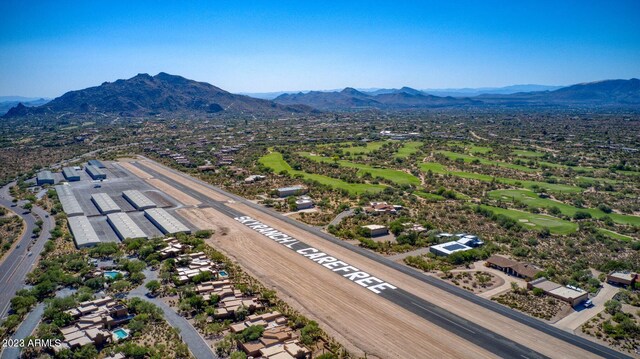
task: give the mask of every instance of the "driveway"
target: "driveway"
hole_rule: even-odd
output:
[[[215,359],[219,358],[214,353],[205,340],[197,331],[186,319],[175,312],[174,310],[161,300],[157,298],[148,298],[145,294],[148,292],[144,286],[150,281],[157,279],[157,271],[152,271],[146,269],[142,272],[146,276],[144,283],[129,292],[128,298],[136,297],[154,304],[162,310],[165,320],[173,327],[179,330],[181,338],[187,345],[194,356],[199,359]]]
[[[596,296],[591,299],[594,305],[592,308],[585,308],[582,306],[577,307],[576,311],[558,321],[553,325],[561,329],[573,332],[590,319],[604,310],[604,303],[607,301],[612,299],[619,290],[620,289],[607,283],[603,283],[603,287]]]
[[[338,214],[329,224],[329,225],[333,225],[335,226],[341,223],[341,221],[345,218],[353,215],[354,214],[353,210],[349,209]]]
[[[455,269],[450,272],[454,273],[458,272],[481,271],[490,273],[504,280],[503,284],[499,286],[478,294],[477,295],[484,298],[489,299],[494,296],[508,291],[511,289],[511,283],[513,282],[517,283],[519,287],[526,288],[526,281],[521,278],[509,275],[501,271],[494,268],[487,267],[484,265],[485,261],[483,260],[473,262],[472,269]]]

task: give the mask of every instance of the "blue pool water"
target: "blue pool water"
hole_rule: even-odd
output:
[[[104,271],[104,276],[109,278],[114,280],[119,273],[118,271],[106,271],[105,273]]]
[[[123,329],[117,329],[113,332],[119,340],[124,339],[128,337],[128,333]]]
[[[228,277],[228,273],[226,271],[222,270],[220,272],[219,270],[219,275],[222,277]]]

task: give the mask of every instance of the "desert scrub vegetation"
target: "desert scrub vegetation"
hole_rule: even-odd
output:
[[[618,348],[629,353],[633,353],[640,344],[640,309],[636,306],[626,304],[629,299],[634,300],[633,294],[623,291],[617,295],[614,299],[610,300],[605,303],[605,310],[601,312],[581,326],[581,332],[595,337],[606,342],[610,345]]]
[[[11,247],[15,241],[19,239],[24,229],[24,223],[22,219],[5,208],[0,207],[0,260]]]
[[[547,320],[551,320],[557,315],[568,308],[570,305],[550,296],[545,296],[541,291],[530,291],[519,287],[512,282],[512,289],[506,293],[492,298],[492,300],[509,307],[526,313],[535,317]]]
[[[454,272],[446,271],[440,275],[440,278],[462,288],[474,293],[480,293],[504,282],[503,280],[491,273],[480,271],[472,271]]]

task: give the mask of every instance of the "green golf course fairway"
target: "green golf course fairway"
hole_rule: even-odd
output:
[[[450,151],[438,151],[436,152],[442,154],[452,160],[461,159],[465,162],[470,163],[476,160],[481,164],[502,167],[521,171],[526,172],[537,172],[538,169],[526,167],[527,166],[518,165],[505,162],[495,161],[475,156],[468,155]]]
[[[496,214],[502,214],[519,222],[525,229],[528,228],[539,230],[546,227],[551,233],[564,235],[572,233],[576,231],[579,226],[575,223],[545,215],[536,214],[510,209],[506,209],[485,205],[479,205],[483,208],[491,211]]]
[[[369,142],[365,144],[367,145],[362,146],[358,146],[342,148],[343,152],[348,152],[352,155],[368,154],[369,153],[377,150],[381,148],[387,141],[376,141],[374,142]]]
[[[582,211],[590,213],[593,218],[600,218],[608,215],[614,222],[622,224],[628,224],[636,226],[640,226],[640,217],[636,216],[626,215],[614,213],[608,213],[603,212],[598,209],[588,208],[580,208],[567,204],[555,201],[551,199],[538,197],[535,193],[525,190],[495,190],[488,193],[489,197],[495,199],[499,199],[506,201],[513,202],[514,199],[522,202],[529,206],[539,208],[543,208],[547,209],[555,206],[564,214],[568,216],[572,216],[578,211]]]
[[[488,182],[495,180],[496,182],[508,184],[513,186],[531,189],[535,188],[535,186],[542,188],[550,192],[578,193],[584,190],[580,187],[562,184],[541,182],[535,181],[518,180],[510,178],[500,177],[493,177],[489,175],[460,171],[450,171],[442,164],[430,162],[425,163],[419,163],[419,166],[422,171],[426,172],[430,170],[434,173],[441,174],[450,174],[458,177],[478,180]]]
[[[422,191],[414,191],[413,194],[419,197],[430,200],[438,201],[445,200],[445,197],[435,194]]]
[[[386,186],[382,185],[368,184],[350,183],[330,177],[292,169],[290,165],[284,160],[281,153],[277,152],[272,152],[259,159],[259,162],[265,166],[272,169],[276,174],[285,171],[291,175],[300,175],[306,179],[316,181],[319,183],[330,186],[337,189],[345,190],[352,194],[358,194],[366,192],[372,192],[376,193],[382,191]]]
[[[418,151],[419,147],[424,143],[421,142],[413,141],[409,141],[403,143],[394,156],[396,158],[405,158],[410,156]]]
[[[376,168],[368,165],[342,160],[338,160],[337,162],[340,166],[354,168],[359,170],[358,174],[361,175],[368,172],[374,178],[378,177],[383,178],[398,184],[403,184],[418,185],[421,183],[419,178],[405,172],[397,170],[385,168]],[[329,163],[334,163],[333,159],[323,156],[313,155],[307,152],[299,152],[299,154],[314,161]]]
[[[597,228],[597,231],[603,234],[612,238],[624,241],[631,241],[633,238],[629,236],[620,234],[616,232],[612,231],[602,228]]]
[[[534,158],[543,157],[544,155],[544,153],[536,152],[537,151],[523,150],[513,150],[512,153],[518,156],[523,157]]]

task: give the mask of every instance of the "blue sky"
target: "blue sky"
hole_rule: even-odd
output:
[[[162,71],[210,83],[233,92],[263,92],[284,90],[333,89],[349,86],[363,88],[382,87],[447,88],[499,86],[528,83],[559,85],[613,78],[640,77],[640,1],[423,1],[419,2],[337,1],[173,1],[45,1],[39,2],[4,0],[0,4],[0,95],[59,96],[65,92],[143,73],[155,74]]]

